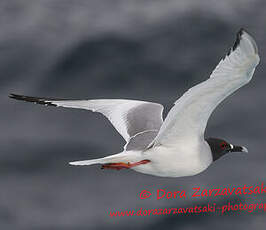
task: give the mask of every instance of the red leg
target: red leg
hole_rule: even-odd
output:
[[[101,168],[102,169],[114,169],[119,170],[125,168],[123,169],[128,169],[142,164],[146,164],[150,162],[150,160],[140,160],[142,161],[132,163],[128,162],[128,163],[121,162],[117,163],[113,163],[103,164]]]

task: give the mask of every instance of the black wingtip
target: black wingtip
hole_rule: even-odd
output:
[[[15,99],[18,100],[23,100],[23,96],[21,95],[19,95],[11,93],[10,95],[9,93],[9,98]]]
[[[237,34],[239,34],[241,36],[245,30],[243,27],[241,27],[238,32]]]
[[[34,97],[27,96],[15,94],[11,93],[10,95],[9,93],[9,98],[16,99],[14,100],[19,100],[23,101],[30,102],[43,105],[56,106],[58,106],[54,104],[50,101],[48,101],[49,99]]]
[[[245,29],[243,28],[239,28],[241,29],[237,32],[236,37],[236,39],[232,47],[232,48],[229,49],[227,53],[227,55],[228,57],[231,53],[232,52],[239,46],[240,42],[242,36],[245,31]]]
[[[245,28],[239,28],[241,29],[237,32],[236,37],[236,39],[234,44],[232,48],[233,51],[237,48],[240,43],[241,38],[245,30],[243,29]]]
[[[15,96],[15,94],[9,94],[8,97],[10,98],[14,98]]]

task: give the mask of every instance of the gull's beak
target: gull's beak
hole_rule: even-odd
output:
[[[246,147],[242,146],[231,146],[234,148],[231,148],[231,152],[243,152],[248,153],[248,149]]]

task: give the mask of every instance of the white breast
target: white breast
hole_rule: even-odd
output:
[[[212,161],[212,156],[210,148],[207,142],[203,140],[193,143],[184,143],[172,146],[159,146],[150,149],[143,154],[144,158],[151,160],[151,163],[143,165],[138,166],[133,169],[139,172],[158,176],[169,177],[174,177],[191,176],[199,173],[206,169],[210,165]]]

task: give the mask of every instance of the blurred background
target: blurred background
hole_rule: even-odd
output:
[[[225,204],[229,201],[248,203],[265,202],[264,195],[217,197],[196,199],[190,197],[193,187],[217,188],[260,185],[266,179],[265,130],[266,103],[265,98],[266,80],[264,71],[266,46],[266,0],[223,0],[219,1],[209,0],[194,1],[190,0],[132,0],[128,1],[122,0],[27,0],[1,0],[0,5],[0,143],[1,147],[0,160],[0,228],[5,230],[28,229],[153,229],[204,229],[212,227],[219,229],[265,229],[265,215],[264,211],[246,212],[231,212],[225,215],[213,214],[197,215],[130,217],[110,218],[107,212],[144,208],[189,207],[193,205],[204,205],[210,203]],[[103,116],[86,111],[39,106],[29,103],[14,101],[8,98],[8,93],[14,93],[35,96],[82,99],[115,98],[138,99],[161,103],[165,106],[164,117],[172,106],[174,101],[192,86],[208,78],[213,69],[234,42],[236,33],[241,26],[247,29],[255,38],[258,44],[261,61],[251,82],[220,105],[215,111],[209,121],[205,136],[220,137],[233,143],[246,146],[250,152],[246,155],[236,154],[228,155],[216,162],[207,170],[196,176],[184,178],[161,178],[137,173],[130,170],[115,171],[109,170],[100,170],[100,166],[84,167],[69,167],[69,161],[100,157],[121,151],[124,141]],[[152,198],[142,201],[138,196],[143,189],[154,192],[161,187],[169,191],[185,190],[189,193],[187,199],[159,200]]]

